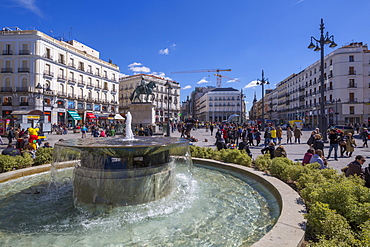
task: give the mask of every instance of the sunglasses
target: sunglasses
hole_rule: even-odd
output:
[[[361,161],[365,162],[366,160],[365,159],[361,159]]]

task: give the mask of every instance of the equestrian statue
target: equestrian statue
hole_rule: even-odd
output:
[[[141,102],[142,102],[139,95],[144,94],[147,96],[143,99],[147,102],[149,102],[149,96],[152,95],[151,101],[152,100],[154,100],[155,96],[154,92],[153,94],[153,90],[156,86],[156,85],[154,81],[150,81],[147,85],[144,79],[143,77],[139,86],[137,86],[133,92],[130,97],[131,102],[134,102],[136,98],[137,99]]]

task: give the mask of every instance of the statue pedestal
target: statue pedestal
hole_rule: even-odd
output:
[[[154,109],[155,105],[154,104],[150,102],[146,103],[136,103],[134,102],[129,105],[131,116],[132,114],[132,125],[138,125],[142,124],[144,127],[149,125],[154,126],[155,124],[155,114]]]

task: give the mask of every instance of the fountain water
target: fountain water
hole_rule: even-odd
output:
[[[125,139],[130,140],[134,139],[134,137],[131,126],[132,122],[132,116],[130,112],[129,111],[126,115],[126,135]]]

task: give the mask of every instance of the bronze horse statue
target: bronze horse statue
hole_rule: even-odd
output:
[[[152,100],[153,100],[155,96],[153,92],[153,90],[156,86],[155,82],[153,81],[151,81],[147,84],[143,83],[143,81],[142,80],[142,84],[137,87],[136,88],[133,92],[130,97],[131,102],[134,102],[136,98],[137,99],[141,102],[140,97],[141,94],[145,94],[147,96],[144,98],[147,103],[149,99],[149,95],[152,95]]]

